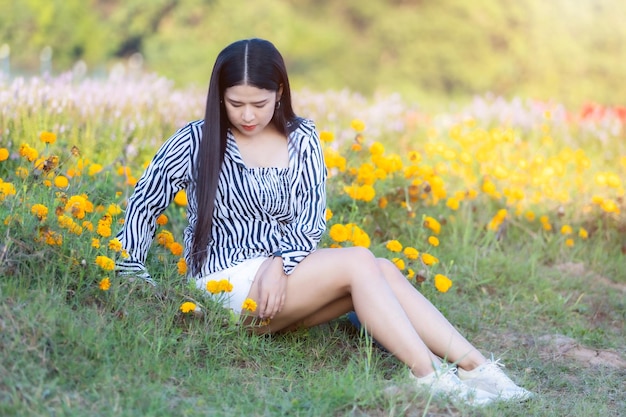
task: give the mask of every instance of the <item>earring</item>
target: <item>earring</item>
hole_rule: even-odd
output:
[[[275,110],[279,110],[281,107],[281,100],[278,100],[276,103]]]

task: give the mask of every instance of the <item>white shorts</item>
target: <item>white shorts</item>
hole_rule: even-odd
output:
[[[251,286],[258,271],[262,263],[269,258],[265,257],[259,257],[244,261],[232,267],[208,275],[197,279],[196,284],[197,288],[204,291],[210,296],[216,300],[221,301],[224,307],[232,309],[235,314],[241,314],[241,308],[243,303],[248,296]],[[228,293],[212,294],[206,290],[206,286],[208,282],[214,280],[219,281],[224,279],[228,280],[233,286],[232,291]]]

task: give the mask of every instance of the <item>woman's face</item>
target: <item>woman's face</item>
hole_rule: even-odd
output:
[[[249,85],[237,85],[226,89],[224,93],[224,103],[228,118],[233,128],[245,136],[252,137],[262,132],[271,122],[276,104],[281,95],[281,91],[274,91],[262,89]]]

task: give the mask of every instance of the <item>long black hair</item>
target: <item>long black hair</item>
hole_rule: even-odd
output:
[[[207,246],[210,241],[218,182],[226,148],[229,122],[223,100],[225,90],[230,87],[240,85],[248,85],[263,89],[278,92],[282,87],[282,94],[276,108],[271,122],[282,134],[287,135],[297,126],[297,118],[292,107],[290,88],[285,64],[282,56],[270,41],[255,38],[234,42],[221,51],[216,60],[209,84],[202,137],[198,154],[197,169],[194,177],[197,193],[197,219],[193,235],[191,253],[192,264],[191,269],[194,276],[200,274],[207,255]]]

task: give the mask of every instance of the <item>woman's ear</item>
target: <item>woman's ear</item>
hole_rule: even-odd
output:
[[[276,100],[277,102],[281,100],[283,91],[283,84],[280,84],[279,87],[278,91],[276,93]]]

